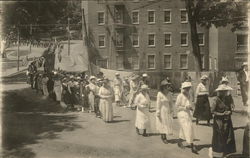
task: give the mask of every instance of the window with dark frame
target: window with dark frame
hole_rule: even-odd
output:
[[[155,46],[155,34],[148,34],[148,46]]]
[[[133,33],[132,36],[132,44],[134,47],[138,47],[139,45],[139,37],[137,33]]]
[[[167,46],[171,46],[172,42],[171,44],[171,33],[165,33],[164,36],[165,41],[164,39],[164,45]]]
[[[205,44],[204,39],[204,33],[198,33],[198,35],[199,45],[202,46]]]
[[[171,23],[171,10],[164,10],[164,23]]]
[[[186,54],[181,54],[180,57],[180,69],[187,69],[188,67],[188,55]]]
[[[99,35],[99,47],[105,47],[105,35]]]
[[[148,55],[148,69],[155,69],[155,55]]]
[[[104,12],[98,12],[98,24],[101,25],[105,23],[105,17],[103,16],[105,16]]]
[[[248,47],[248,35],[246,34],[238,34],[236,35],[237,45],[237,51],[247,51]]]
[[[165,55],[164,56],[164,60],[163,58],[164,62],[164,68],[167,69],[171,69],[172,67],[172,56],[169,54]]]
[[[96,61],[96,65],[102,68],[103,68],[107,69],[107,65],[108,61],[107,59],[97,59]]]
[[[139,24],[139,11],[133,11],[132,14],[132,23],[135,24]]]
[[[155,11],[148,11],[148,23],[155,23]]]
[[[180,10],[180,12],[181,16],[180,14],[181,18],[180,16],[181,19],[181,23],[187,23],[188,22],[188,18],[187,11],[184,9]]]
[[[181,46],[187,46],[188,44],[188,34],[186,33],[181,33]]]

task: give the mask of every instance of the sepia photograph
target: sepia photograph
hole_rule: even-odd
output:
[[[5,158],[250,158],[250,92],[250,73],[248,67],[250,60],[249,56],[250,50],[250,0],[244,0],[0,0],[0,115],[1,128],[0,157]]]

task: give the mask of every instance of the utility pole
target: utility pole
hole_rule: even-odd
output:
[[[19,53],[20,49],[19,51],[20,47],[19,49],[20,45],[20,34],[19,25],[17,28],[17,34],[18,38],[17,36],[18,43],[17,52],[17,71],[19,71]]]
[[[68,16],[68,57],[70,54],[70,18]]]

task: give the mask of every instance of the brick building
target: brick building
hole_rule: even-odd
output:
[[[188,21],[187,13],[185,9],[184,1],[156,1],[152,0],[142,1],[135,0],[125,1],[119,0],[121,1],[83,1],[83,8],[85,9],[86,21],[92,45],[91,54],[95,55],[95,62],[98,66],[111,69],[122,70],[148,71],[159,72],[186,71],[184,70],[194,71],[194,58],[191,52],[192,48],[190,38],[190,31]],[[208,62],[208,30],[203,28],[198,28],[200,41],[200,46],[204,62],[203,66],[204,70],[208,70],[209,67]]]

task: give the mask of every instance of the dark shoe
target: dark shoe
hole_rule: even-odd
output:
[[[148,134],[146,133],[146,129],[143,130],[143,135],[144,137],[148,137]]]
[[[191,144],[191,149],[192,153],[197,154],[198,154],[198,151],[196,147],[194,146],[196,145]]]
[[[196,121],[196,125],[199,125],[199,122],[197,118]]]
[[[162,134],[161,136],[161,140],[162,140],[164,144],[168,144],[168,141],[165,134]]]
[[[184,149],[185,149],[184,145],[180,142],[177,143],[179,144],[177,144],[179,148]]]
[[[138,128],[136,128],[136,133],[139,135],[141,135]]]

